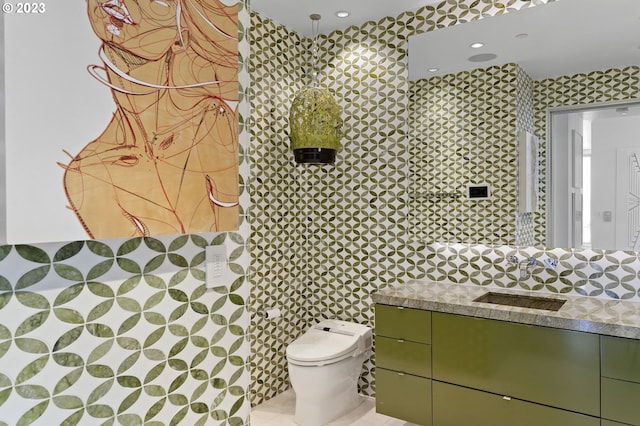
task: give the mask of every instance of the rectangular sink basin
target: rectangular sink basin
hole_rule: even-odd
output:
[[[479,302],[502,305],[535,309],[539,309],[551,311],[557,311],[562,307],[566,300],[547,297],[538,297],[504,293],[494,292],[489,292],[473,300]]]

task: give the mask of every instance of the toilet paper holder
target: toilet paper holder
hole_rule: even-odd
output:
[[[281,316],[281,309],[269,306],[268,306],[260,308],[257,311],[257,315],[261,317],[262,318],[268,319],[272,319],[277,318]]]

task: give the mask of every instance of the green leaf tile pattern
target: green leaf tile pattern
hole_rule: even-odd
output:
[[[517,110],[518,88],[516,76],[519,68],[515,63],[446,75],[411,83],[410,138],[413,156],[411,162],[412,191],[417,195],[411,200],[411,220],[416,238],[447,242],[469,241],[472,234],[474,240],[495,244],[515,243],[517,203],[517,180],[511,178],[517,174]],[[466,200],[466,187],[471,184],[488,184],[491,189],[491,200]],[[430,193],[458,193],[460,198],[445,198],[429,197]]]
[[[239,231],[230,233],[170,236],[30,245],[0,246],[0,425],[230,425],[238,426],[248,424],[250,375],[249,370],[249,252],[248,191],[241,187],[241,222]],[[224,243],[230,252],[231,269],[235,278],[226,285],[209,290],[205,286],[204,247]],[[246,95],[250,82],[245,60],[249,50],[249,14],[246,2],[240,3],[240,91],[245,95],[239,104],[241,122],[248,122],[249,99]],[[246,155],[240,155],[240,185],[249,181],[249,165]],[[249,129],[243,126],[240,133],[241,152],[249,151]]]
[[[52,424],[190,424],[244,424],[248,411],[247,333],[248,312],[244,302],[248,293],[247,285],[206,290],[203,280],[204,247],[214,240],[232,247],[241,272],[240,282],[246,282],[244,267],[247,263],[246,244],[241,233],[235,233],[232,241],[231,234],[217,234],[74,243],[42,246],[15,246],[0,263],[0,274],[17,263],[25,268],[15,286],[3,289],[2,322],[0,331],[0,405],[0,418],[12,424],[29,424],[36,421]],[[30,285],[19,289],[17,284],[29,281]]]
[[[321,37],[322,81],[333,91],[345,110],[345,148],[334,167],[303,169],[295,167],[287,150],[286,117],[292,96],[301,79],[299,58],[307,41],[254,15],[252,64],[253,96],[252,156],[256,171],[252,184],[252,314],[267,304],[284,308],[283,318],[271,322],[254,315],[252,323],[252,405],[269,398],[289,387],[284,349],[310,322],[323,317],[334,317],[373,324],[370,294],[381,287],[406,278],[422,278],[486,286],[517,287],[530,290],[640,300],[640,260],[637,253],[537,247],[545,226],[539,215],[519,215],[518,246],[501,245],[497,237],[492,245],[459,244],[445,236],[423,240],[415,237],[429,225],[410,218],[407,194],[418,149],[401,141],[408,129],[403,125],[414,89],[406,79],[405,38],[411,34],[449,26],[546,2],[514,1],[450,1]],[[492,94],[499,98],[495,106],[503,115],[493,119],[515,132],[522,129],[545,135],[543,106],[637,98],[639,70],[632,68],[565,77],[534,86],[532,81],[517,65],[494,69],[496,79],[502,76],[515,82],[507,92]],[[478,109],[441,129],[450,132],[471,121],[476,127],[476,135],[486,140],[507,140],[503,127],[497,134],[482,113],[483,104],[479,92],[457,108],[475,104]],[[520,281],[518,271],[505,263],[505,257],[512,254],[539,259],[531,277]],[[428,101],[443,114],[460,112],[444,103],[462,86],[446,81],[438,95]],[[498,221],[481,208],[462,213],[484,217],[491,231],[502,232],[501,226],[515,227],[515,220],[502,214]],[[496,167],[496,173],[482,164],[492,158],[474,157],[475,164],[483,169],[478,178],[490,175],[501,186],[499,175],[514,172],[510,166]],[[363,393],[374,394],[374,358],[367,363],[360,386]],[[509,212],[515,213],[515,187],[501,190]],[[542,260],[547,256],[560,260],[555,272],[542,268]],[[469,73],[464,83],[479,86],[485,77],[480,73]],[[457,235],[468,231],[460,220],[447,223]],[[454,176],[463,170],[460,162],[452,161],[445,173]],[[446,153],[434,149],[433,155],[443,162]],[[504,156],[493,161],[514,161],[514,156]],[[544,199],[545,187],[539,186],[540,197]]]
[[[424,273],[427,246],[411,238],[407,195],[410,183],[408,133],[409,83],[407,77],[407,36],[545,3],[545,0],[446,0],[435,5],[321,36],[319,42],[320,83],[331,90],[343,109],[344,129],[343,147],[334,166],[309,168],[295,165],[289,151],[286,116],[295,91],[305,83],[304,69],[308,69],[309,42],[257,15],[252,15],[251,92],[252,179],[251,183],[252,261],[252,361],[251,403],[257,404],[289,388],[285,348],[312,322],[327,316],[374,325],[370,294],[378,288],[402,279]],[[366,363],[360,386],[362,393],[373,395],[374,358]],[[255,314],[265,306],[276,306],[284,310],[281,318],[267,321]],[[500,197],[510,204],[515,195],[505,187]],[[484,139],[494,137],[487,126],[478,125]],[[510,92],[508,102],[515,103],[516,95]],[[480,166],[485,159],[478,155],[474,160]],[[497,229],[504,225],[490,225]]]
[[[257,404],[290,388],[285,354],[286,344],[300,335],[307,327],[311,318],[306,308],[311,269],[307,240],[309,236],[309,222],[306,214],[307,168],[296,166],[289,150],[288,123],[289,107],[297,90],[305,84],[304,70],[310,65],[307,55],[309,43],[283,28],[253,13],[251,33],[252,38],[250,71],[251,77],[251,133],[252,143],[251,220],[252,224],[251,305],[252,318],[251,359],[252,384],[251,389],[251,403]],[[281,318],[269,320],[257,316],[257,312],[266,307],[280,307],[283,313]]]

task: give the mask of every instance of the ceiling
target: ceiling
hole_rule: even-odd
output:
[[[452,27],[420,34],[409,38],[409,79],[413,80],[511,62],[518,63],[534,80],[618,67],[640,64],[640,0],[562,0],[552,3]],[[470,62],[471,55],[492,53],[497,56],[494,60],[483,62]],[[482,48],[472,49],[469,44],[477,41],[485,43]],[[435,72],[428,72],[431,67],[439,69]]]
[[[640,63],[640,0],[559,0],[552,3],[452,27],[422,34],[409,38],[409,76],[411,80],[510,62],[516,62],[535,79],[557,76]],[[322,15],[319,32],[324,34],[388,16],[396,16],[406,11],[414,11],[426,5],[438,3],[442,0],[325,0],[321,1],[303,0],[251,0],[251,7],[261,15],[304,36],[311,36],[310,14],[316,13]],[[497,56],[494,60],[480,63],[467,61],[470,55],[492,53]],[[476,40],[486,43],[482,48],[472,51],[468,45]],[[334,13],[339,10],[348,10],[352,14],[347,18],[337,18]],[[517,34],[528,34],[525,38],[515,39]],[[428,72],[431,67],[440,68],[436,73]]]
[[[312,14],[321,14],[319,33],[326,34],[339,29],[344,29],[350,26],[359,25],[371,20],[376,21],[388,16],[397,16],[406,11],[414,11],[426,5],[439,3],[441,0],[332,0],[250,0],[251,9],[257,12],[263,17],[268,18],[304,36],[311,37],[311,21],[309,17]],[[345,10],[352,14],[346,18],[339,18],[335,16],[335,12]]]

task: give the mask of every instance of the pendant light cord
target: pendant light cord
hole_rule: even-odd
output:
[[[319,31],[319,23],[321,16],[318,14],[311,14],[310,17],[312,21],[312,70],[311,87],[316,87],[318,83],[318,78],[319,72],[317,67],[318,57],[318,45],[317,43]]]

